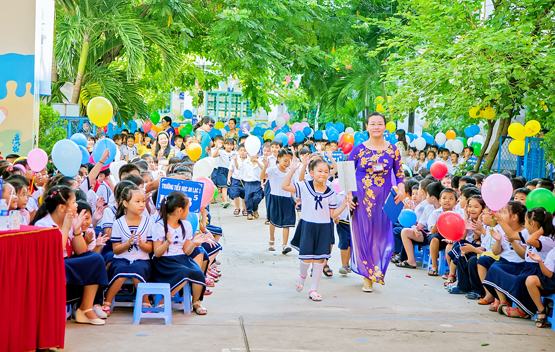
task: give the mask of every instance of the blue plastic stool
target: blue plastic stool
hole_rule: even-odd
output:
[[[417,262],[421,262],[422,260],[423,252],[422,248],[420,248],[418,244],[415,244],[413,245],[414,249],[414,253],[415,261]]]
[[[426,269],[428,266],[430,258],[430,255],[429,246],[423,246],[422,249],[422,268]]]
[[[181,308],[175,308],[178,309],[183,309],[185,315],[190,315],[192,310],[192,297],[189,284],[187,282],[183,288],[182,287],[183,297],[179,291],[172,298],[172,303],[179,305],[183,304]],[[155,306],[157,306],[161,300],[162,296],[160,295],[155,295],[154,302]]]
[[[445,257],[445,252],[440,250],[439,254],[438,263],[438,274],[440,275],[444,275],[449,272],[449,267]],[[431,268],[432,266],[432,260],[431,256],[429,254],[429,248],[428,246],[427,262],[426,266],[422,268]]]
[[[172,315],[171,300],[170,285],[167,283],[138,283],[137,288],[133,316],[133,325],[139,325],[142,318],[163,318],[166,325],[172,325]],[[143,295],[154,295],[158,294],[164,296],[164,309],[160,312],[143,312],[142,305]]]

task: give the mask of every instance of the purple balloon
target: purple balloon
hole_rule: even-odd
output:
[[[498,211],[507,205],[511,198],[512,197],[513,189],[510,179],[505,176],[501,174],[492,174],[485,179],[482,185],[481,189],[482,197],[487,206],[493,211]]]

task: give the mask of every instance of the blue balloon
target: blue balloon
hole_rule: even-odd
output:
[[[89,162],[90,155],[87,149],[81,145],[79,145],[80,150],[82,154],[81,164],[84,165],[89,163],[90,161]]]
[[[406,134],[409,140],[409,143],[416,139],[417,137],[418,136],[414,133],[409,132],[409,133]]]
[[[263,136],[264,132],[265,132],[263,128],[259,126],[257,126],[253,129],[252,133],[253,135],[258,136]]]
[[[389,138],[389,142],[392,144],[394,144],[398,142],[398,140],[396,134],[392,133],[393,134],[390,134]]]
[[[329,128],[331,129],[326,129],[326,134],[328,141],[333,142],[337,142],[339,137],[339,132],[334,128]]]
[[[413,210],[407,209],[403,209],[400,213],[398,218],[398,222],[405,228],[408,228],[416,224],[417,220],[417,218],[416,214]]]
[[[88,144],[87,142],[87,138],[84,134],[80,133],[74,133],[70,138],[70,140],[77,144],[78,146],[82,146],[86,148]]]
[[[107,126],[107,130],[106,135],[111,138],[116,134],[115,128],[114,124],[110,123]]]
[[[328,122],[327,124],[326,122],[325,130],[331,129],[331,128],[335,129],[335,126],[333,122]]]
[[[316,140],[322,140],[323,138],[323,131],[319,130],[316,130],[314,133],[313,138]]]
[[[426,132],[422,133],[422,136],[425,140],[428,145],[433,145],[435,143],[435,139],[430,133]]]
[[[312,128],[308,127],[305,127],[303,130],[303,134],[307,137],[309,137],[312,133],[313,132]]]
[[[128,126],[130,132],[133,133],[137,130],[138,127],[136,122],[133,120],[132,120],[127,123],[127,127]],[[179,126],[177,123],[177,126],[173,126],[173,124],[171,125],[174,127],[178,127]]]
[[[277,125],[276,121],[272,121],[270,125],[271,129],[275,129],[277,126]]]
[[[197,232],[199,228],[199,224],[198,215],[195,213],[189,212],[188,216],[187,214],[187,219],[186,219],[192,226],[193,233]]]
[[[281,129],[284,133],[291,132],[291,128],[287,125],[284,125]]]
[[[368,140],[369,139],[369,135],[368,131],[364,131],[363,133],[365,140]]]
[[[345,128],[345,126],[342,122],[339,122],[335,123],[334,127],[339,133],[344,132]]]
[[[480,127],[477,125],[473,125],[466,127],[464,130],[464,132],[467,138],[470,138],[475,136],[480,133]]]
[[[298,131],[294,133],[295,139],[295,143],[302,143],[304,141],[305,137],[304,133],[300,131]]]
[[[187,119],[192,119],[193,115],[192,111],[191,111],[187,109],[183,111],[183,117]]]
[[[215,128],[212,128],[210,132],[209,131],[209,135],[212,139],[216,137],[217,136],[222,136],[222,132],[219,130]],[[240,130],[239,132],[240,136],[242,132]]]
[[[65,176],[72,177],[76,176],[81,166],[82,156],[81,150],[78,145],[69,139],[65,139],[57,142],[54,144],[51,154],[52,160],[56,168]]]
[[[282,132],[279,132],[279,133],[275,135],[274,141],[275,141],[282,144],[284,146],[286,146],[288,143],[288,138],[286,134]]]
[[[102,155],[107,148],[109,151],[109,156],[104,164],[107,165],[114,161],[117,149],[117,146],[111,139],[105,138],[98,141],[94,147],[92,154],[94,162],[97,163],[102,157]],[[80,154],[81,156],[81,151]]]

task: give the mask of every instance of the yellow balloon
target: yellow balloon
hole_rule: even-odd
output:
[[[252,129],[253,126],[254,128],[255,123],[254,120],[249,120],[248,122]]]
[[[266,130],[263,136],[264,141],[265,140],[268,140],[273,141],[275,136],[275,132],[271,130]]]
[[[525,148],[525,141],[523,140],[515,140],[511,141],[508,147],[510,153],[511,153],[518,156],[524,156]]]
[[[448,140],[452,140],[456,138],[456,132],[453,130],[448,130],[445,134],[445,135]]]
[[[382,104],[386,101],[385,100],[383,96],[377,96],[374,101],[375,104],[378,105]]]
[[[494,107],[488,106],[481,110],[480,112],[480,116],[487,119],[491,119],[495,118],[496,114]]]
[[[192,161],[197,161],[200,157],[202,154],[202,149],[199,143],[192,143],[190,144],[189,144],[186,150],[186,152],[189,157]]]
[[[91,99],[88,103],[86,108],[89,119],[92,123],[98,127],[106,127],[111,120],[113,116],[113,109],[112,105],[109,100],[104,97],[99,96]]]
[[[514,123],[511,123],[508,129],[508,132],[509,136],[516,140],[522,140],[526,137],[525,132],[525,128],[522,124],[517,122],[512,122]]]
[[[217,130],[224,128],[225,126],[224,122],[220,121],[219,121],[215,123],[214,128],[219,129]]]
[[[396,130],[396,126],[395,122],[391,121],[386,124],[386,129],[390,132],[394,132]]]
[[[377,104],[376,107],[376,111],[379,113],[385,113],[385,109],[383,105],[381,104]]]
[[[524,127],[525,131],[525,135],[526,137],[530,137],[534,136],[540,132],[541,128],[541,124],[536,120],[531,120],[527,122]]]
[[[479,117],[480,113],[480,108],[478,106],[474,106],[470,108],[468,112],[470,117],[472,118],[476,118]]]

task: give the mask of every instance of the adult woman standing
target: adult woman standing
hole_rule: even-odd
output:
[[[173,146],[173,138],[175,133],[175,129],[172,125],[172,121],[171,117],[167,116],[164,116],[161,121],[161,126],[164,132],[166,132],[168,135],[169,140],[171,145]]]
[[[228,123],[229,130],[225,135],[224,139],[228,139],[231,138],[237,141],[239,137],[239,130],[240,129],[236,128],[237,123],[235,118],[229,118],[227,125]]]
[[[394,248],[394,242],[391,222],[383,210],[383,206],[392,188],[395,187],[397,194],[394,201],[401,202],[404,197],[403,172],[401,164],[401,156],[397,147],[387,142],[384,138],[386,120],[384,116],[376,112],[369,115],[366,128],[371,138],[352,150],[348,160],[354,161],[357,183],[357,191],[352,193],[353,201],[351,205],[353,209],[352,224],[352,245],[351,266],[353,271],[364,278],[363,292],[372,292],[372,285],[374,281],[384,285],[384,276]]]
[[[209,150],[212,140],[209,133],[214,126],[214,120],[209,117],[203,117],[195,126],[195,131],[196,137],[199,142],[201,146],[202,151],[201,158],[203,158],[209,155]]]
[[[164,130],[158,133],[156,141],[155,146],[154,154],[158,161],[162,159],[170,160],[175,155],[175,150],[171,147],[170,143],[169,136]]]
[[[409,146],[407,141],[406,134],[405,130],[399,128],[396,132],[396,137],[398,141],[395,145],[399,151],[400,152],[403,163],[406,163],[406,159],[408,156]]]

